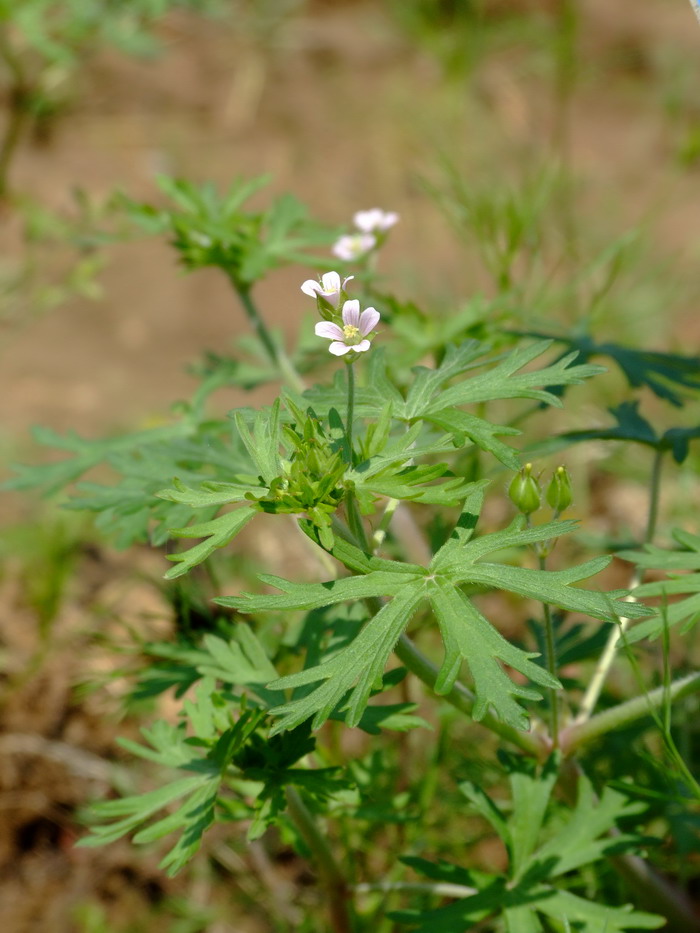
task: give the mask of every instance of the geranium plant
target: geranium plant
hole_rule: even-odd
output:
[[[229,278],[254,333],[231,358],[210,356],[199,368],[201,387],[164,425],[96,442],[41,431],[37,438],[69,455],[45,466],[19,467],[15,488],[74,488],[68,507],[96,512],[100,529],[121,547],[144,541],[163,549],[165,579],[178,582],[210,565],[216,621],[208,630],[145,647],[138,688],[152,695],[171,690],[181,703],[181,721],[158,720],[125,748],[158,768],[151,790],[96,803],[83,845],[102,845],[130,833],[135,843],[161,846],[163,868],[174,874],[195,856],[213,823],[242,823],[251,840],[275,827],[309,861],[318,879],[326,919],[305,918],[302,929],[342,932],[411,928],[429,933],[500,929],[515,933],[696,928],[685,894],[658,873],[653,854],[664,809],[645,790],[629,754],[612,774],[603,765],[617,735],[657,730],[679,799],[690,809],[696,788],[674,744],[672,706],[700,688],[700,674],[666,671],[658,686],[642,675],[637,692],[614,696],[606,691],[609,672],[642,641],[695,618],[697,597],[693,574],[640,584],[646,568],[697,570],[697,539],[678,531],[679,552],[660,551],[654,544],[662,462],[683,462],[700,431],[683,426],[660,433],[625,398],[612,428],[541,430],[541,412],[566,407],[568,387],[604,377],[605,368],[589,358],[606,356],[626,367],[632,388],[655,379],[663,357],[559,334],[534,336],[495,317],[434,323],[429,311],[380,291],[375,259],[399,217],[376,208],[354,214],[355,233],[341,234],[313,221],[294,197],[281,197],[264,211],[245,207],[258,183],[236,182],[227,193],[163,178],[172,207],[122,201],[135,223],[169,238],[187,270],[216,265]],[[572,444],[618,440],[652,448],[646,546],[621,555],[638,566],[625,589],[608,591],[597,581],[612,554],[584,554],[586,521],[568,518],[578,481],[561,462]],[[236,535],[265,517],[291,556],[307,555],[301,577],[258,573],[244,585],[228,555]],[[320,270],[284,303],[299,310],[300,345],[288,351],[255,301],[255,285],[277,266],[302,263]],[[279,396],[267,407],[215,411],[216,389],[279,383]],[[666,357],[662,390],[680,405],[699,387],[687,359]],[[481,864],[471,842],[488,831],[501,842],[502,864]],[[113,469],[112,483],[80,480],[98,462]],[[447,757],[441,750],[467,736],[470,747]],[[366,839],[389,853],[378,861],[366,855]],[[367,738],[346,748],[342,736],[353,729]],[[311,298],[320,320],[302,318]]]

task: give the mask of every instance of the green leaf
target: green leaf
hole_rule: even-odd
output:
[[[647,543],[642,551],[620,551],[618,556],[637,565],[641,570],[666,571],[667,578],[642,584],[634,591],[635,597],[661,599],[662,609],[650,618],[644,620],[625,633],[626,643],[633,644],[644,638],[657,638],[667,628],[682,624],[684,632],[688,630],[700,619],[700,536],[676,529],[672,534],[681,549],[667,550]]]
[[[557,878],[583,866],[618,852],[624,852],[639,844],[639,838],[628,834],[608,835],[610,829],[616,826],[619,820],[638,814],[646,809],[643,803],[634,802],[607,786],[597,800],[590,781],[582,774],[578,780],[576,807],[560,830],[552,836],[532,857],[531,864],[550,864],[548,878]],[[522,818],[527,821],[527,809],[523,808]]]
[[[478,876],[443,862],[435,864],[419,859],[404,860],[417,871],[436,881],[448,881],[477,889],[477,893],[464,896],[445,906],[434,909],[396,912],[393,917],[415,926],[417,933],[457,933],[488,917],[502,916],[509,933],[528,933],[549,929],[542,918],[551,918],[565,928],[591,933],[637,929],[656,929],[664,924],[664,918],[627,907],[610,907],[576,895],[567,889],[579,882],[572,872],[616,853],[628,851],[641,843],[640,837],[632,834],[611,834],[620,818],[628,818],[645,808],[607,787],[597,802],[590,783],[583,775],[579,776],[577,801],[572,811],[560,807],[551,795],[558,776],[559,756],[554,755],[540,769],[532,762],[513,756],[503,756],[512,792],[512,809],[508,819],[482,789],[470,784],[461,784],[461,789],[507,844],[510,858],[508,873],[501,877]],[[538,839],[546,833],[547,841],[537,849]],[[590,889],[590,876],[586,877],[586,890]],[[557,886],[560,878],[566,887]]]
[[[511,873],[514,878],[520,878],[535,848],[540,835],[552,792],[557,781],[560,762],[559,756],[552,755],[538,774],[534,763],[521,758],[510,757],[508,765],[513,804],[513,811],[510,823],[511,846],[509,851],[511,866]]]
[[[456,444],[463,446],[463,437],[467,437],[478,447],[494,455],[501,463],[512,469],[519,469],[520,463],[518,455],[511,447],[497,439],[501,436],[516,436],[521,433],[517,428],[496,425],[474,415],[457,409],[452,408],[433,412],[425,416],[425,420],[438,427],[449,432],[453,437]]]
[[[248,493],[259,493],[262,487],[253,483],[209,482],[203,483],[197,488],[190,487],[175,477],[172,487],[159,490],[156,494],[157,497],[172,502],[188,506],[190,508],[208,508],[245,500]]]
[[[186,738],[184,723],[177,727],[162,721],[149,730],[141,730],[151,748],[126,741],[123,745],[142,757],[165,766],[191,773],[152,791],[95,804],[90,810],[91,834],[78,844],[85,846],[96,846],[109,843],[141,827],[132,840],[138,844],[145,844],[176,832],[181,833],[159,865],[171,875],[177,873],[191,858],[200,847],[203,834],[214,822],[221,789],[230,767],[248,744],[255,741],[256,731],[266,717],[262,711],[243,710],[237,720],[231,723],[230,703],[225,711],[222,707],[221,698],[213,692],[213,682],[204,681],[185,706],[197,742]],[[173,811],[155,822],[149,823],[154,814],[176,802],[181,801]]]
[[[404,591],[414,575],[411,571],[407,574],[394,569],[393,571],[379,570],[372,570],[365,575],[334,580],[321,584],[296,584],[268,574],[259,575],[260,580],[281,590],[284,594],[257,595],[244,593],[237,597],[220,597],[215,600],[218,604],[245,612],[251,612],[265,610],[306,610],[331,605],[351,599],[363,599],[368,597],[395,596]],[[387,561],[381,563],[397,568],[403,565]],[[420,573],[426,573],[422,568],[417,568]]]
[[[71,458],[48,464],[31,466],[15,465],[17,476],[3,484],[2,488],[20,490],[40,488],[47,496],[68,486],[86,472],[114,453],[124,450],[188,435],[192,432],[192,427],[183,421],[174,424],[106,439],[87,440],[72,432],[61,435],[48,428],[35,428],[33,432],[34,441],[43,445],[72,454]]]
[[[450,361],[436,372],[431,384],[432,392],[421,391],[414,403],[409,392],[404,415],[408,418],[425,417],[453,406],[468,405],[508,398],[530,398],[561,407],[560,399],[543,386],[581,383],[586,379],[605,371],[602,367],[587,365],[575,366],[571,365],[578,354],[573,353],[540,370],[519,371],[544,353],[551,346],[551,341],[542,341],[537,343],[520,347],[504,355],[500,362],[485,372],[462,381],[446,389],[437,390],[447,380],[438,378],[440,372],[445,371],[449,380],[455,373]],[[468,359],[473,360],[475,350],[470,350]]]
[[[348,646],[331,659],[268,685],[273,690],[325,682],[315,690],[272,711],[282,717],[274,730],[289,728],[314,715],[314,728],[326,720],[341,702],[340,711],[349,707],[348,724],[357,726],[371,690],[398,639],[419,603],[428,598],[444,639],[445,655],[436,684],[436,693],[448,693],[457,679],[463,660],[467,662],[476,688],[475,718],[482,718],[490,708],[505,722],[517,728],[527,728],[527,714],[517,700],[539,700],[540,694],[531,688],[514,684],[501,665],[507,664],[544,689],[560,685],[542,666],[530,660],[538,655],[524,651],[505,640],[459,588],[462,583],[507,590],[611,622],[619,615],[644,615],[650,613],[644,606],[620,602],[618,593],[606,594],[582,590],[570,586],[607,566],[607,557],[561,571],[532,570],[481,561],[486,556],[502,550],[549,540],[576,527],[574,522],[554,522],[528,529],[519,518],[506,530],[474,539],[472,535],[483,498],[484,482],[472,485],[462,515],[449,539],[434,557],[429,571],[415,565],[379,559],[337,538],[329,552],[359,575],[320,584],[299,584],[262,574],[260,580],[283,591],[278,594],[229,596],[216,600],[222,605],[249,612],[311,610],[353,599],[375,600],[392,597],[394,601],[382,607]],[[322,544],[317,531],[308,523],[302,523],[303,530],[316,542]],[[381,630],[386,624],[386,640]]]
[[[500,550],[547,541],[574,530],[577,526],[575,522],[552,522],[529,528],[524,528],[524,519],[519,516],[504,530],[459,544],[451,538],[436,554],[431,563],[431,571],[453,583],[479,584],[509,591],[572,611],[581,612],[604,621],[615,622],[617,618],[649,616],[650,610],[643,605],[624,602],[620,599],[620,593],[599,593],[575,588],[570,585],[596,574],[607,566],[610,559],[606,557],[597,558],[580,565],[558,571],[542,570],[514,567],[482,561],[483,557]]]
[[[622,371],[632,389],[646,387],[658,397],[680,408],[700,387],[700,357],[685,356],[629,347],[610,342],[597,343],[587,336],[564,337],[556,335],[536,333],[526,333],[522,335],[555,340],[566,344],[579,353],[583,362],[595,356],[603,356],[613,360]]]
[[[184,528],[171,529],[170,534],[176,537],[205,538],[201,543],[183,552],[167,555],[168,559],[178,564],[165,574],[165,579],[173,579],[183,575],[210,556],[215,550],[228,544],[258,512],[253,508],[244,506],[203,523],[194,524]]]
[[[501,399],[530,398],[552,405],[561,406],[560,398],[544,386],[579,383],[603,371],[600,367],[588,365],[578,366],[571,365],[577,354],[572,354],[540,370],[521,370],[547,350],[552,341],[546,341],[518,348],[493,359],[483,358],[489,347],[476,341],[467,341],[459,347],[449,347],[441,366],[434,370],[419,367],[415,369],[415,379],[409,390],[404,404],[394,403],[395,417],[412,422],[419,420],[430,423],[450,432],[456,445],[463,446],[465,437],[469,437],[476,445],[490,452],[510,468],[518,468],[519,462],[515,452],[497,438],[520,433],[515,428],[493,424],[483,418],[463,410],[461,406],[480,404]],[[471,370],[485,366],[489,367],[483,372],[449,385],[453,379]]]
[[[412,703],[401,703],[397,704],[367,705],[357,725],[361,729],[369,734],[378,735],[383,730],[406,732],[419,727],[432,729],[431,725],[423,718],[414,714],[419,705]],[[346,722],[346,715],[342,712],[332,714],[331,719]]]
[[[511,830],[505,815],[483,788],[471,782],[462,782],[459,786],[460,790],[478,813],[493,827],[498,835],[505,844],[510,852],[512,848]],[[427,871],[421,872],[428,875]]]
[[[490,348],[477,340],[469,340],[458,346],[448,345],[443,361],[437,369],[429,369],[423,366],[414,368],[415,378],[409,390],[402,414],[408,420],[421,416],[430,406],[436,396],[442,394],[441,389],[452,379],[476,367],[485,365],[487,361],[483,358]]]
[[[279,690],[301,686],[319,681],[324,683],[311,693],[273,709],[271,714],[280,716],[272,734],[291,728],[313,716],[312,728],[319,728],[342,702],[340,710],[347,710],[346,723],[351,727],[359,724],[373,687],[380,681],[391,652],[423,596],[423,591],[404,585],[401,591],[370,620],[352,642],[332,659],[318,666],[280,679],[268,685],[269,689]]]
[[[593,440],[629,441],[644,445],[661,452],[669,451],[677,463],[682,463],[687,459],[691,441],[700,439],[700,426],[670,428],[659,436],[648,420],[638,413],[639,401],[626,402],[609,410],[617,423],[613,427],[566,432],[538,446],[540,452],[552,451],[568,444],[583,442]]]
[[[436,694],[445,694],[451,690],[459,674],[462,661],[466,661],[474,682],[476,697],[473,715],[476,720],[482,719],[491,708],[502,721],[520,729],[527,729],[528,718],[524,710],[512,697],[537,701],[541,697],[536,691],[514,684],[498,662],[502,661],[543,687],[560,687],[559,682],[544,669],[530,660],[537,653],[528,653],[516,647],[502,637],[460,590],[447,581],[436,580],[429,583],[428,594],[439,625],[445,648],[445,655],[435,687]]]
[[[240,411],[235,411],[234,418],[239,433],[252,460],[256,465],[263,480],[268,485],[282,473],[281,457],[279,452],[280,444],[280,399],[277,399],[271,408],[263,409],[255,414],[252,434],[247,426],[244,413]]]
[[[263,684],[276,677],[277,673],[261,644],[248,625],[239,622],[234,631],[234,639],[226,641],[212,634],[206,634],[203,639],[203,647],[209,660],[198,664],[198,671],[204,676],[212,677],[234,686],[253,684]]]
[[[529,909],[535,910],[560,922],[567,922],[582,933],[615,933],[619,931],[645,929],[658,929],[666,924],[665,918],[644,912],[633,910],[631,906],[613,907],[592,902],[565,890],[543,891],[542,896]]]

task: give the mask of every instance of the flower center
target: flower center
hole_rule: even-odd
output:
[[[350,324],[346,324],[343,328],[344,336],[346,343],[358,343],[361,336],[359,328]]]

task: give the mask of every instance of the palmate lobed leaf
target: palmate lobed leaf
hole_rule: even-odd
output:
[[[202,684],[185,707],[197,742],[185,738],[185,725],[174,726],[163,721],[150,730],[141,730],[149,746],[124,743],[127,748],[147,759],[188,774],[149,792],[94,804],[89,813],[91,820],[90,835],[81,840],[77,845],[92,847],[110,843],[135,830],[134,842],[141,845],[177,832],[181,833],[159,865],[170,875],[177,873],[199,849],[203,834],[214,822],[222,788],[230,768],[244,749],[256,739],[257,731],[266,718],[264,711],[243,709],[234,723],[228,707],[224,708],[213,699],[213,680]],[[150,822],[154,814],[177,803],[176,808],[155,822]]]
[[[572,871],[596,862],[614,852],[628,851],[641,843],[639,837],[628,834],[611,834],[618,821],[645,809],[610,788],[606,788],[597,801],[589,781],[582,774],[579,778],[577,800],[572,812],[553,813],[552,793],[559,774],[559,756],[554,755],[539,769],[534,762],[515,756],[503,756],[513,797],[508,817],[490,798],[483,789],[468,783],[459,786],[483,817],[489,821],[508,848],[510,865],[506,876],[478,875],[445,862],[432,863],[422,859],[404,860],[419,873],[437,881],[448,881],[477,890],[445,906],[433,909],[398,911],[390,916],[413,926],[415,933],[462,933],[470,925],[491,916],[502,916],[507,933],[542,933],[550,928],[542,918],[550,918],[565,927],[588,933],[610,933],[633,929],[657,929],[666,922],[662,917],[632,909],[629,905],[611,907],[580,896],[567,889],[574,883]],[[546,814],[559,819],[559,828],[537,849],[537,842],[548,822]],[[558,887],[558,880],[565,877],[566,887]]]
[[[357,575],[321,583],[298,584],[262,574],[260,580],[277,588],[281,593],[219,598],[218,603],[245,612],[311,610],[350,600],[367,600],[373,614],[353,640],[329,660],[268,684],[268,690],[282,690],[322,682],[316,689],[271,710],[280,717],[274,731],[290,728],[312,716],[315,729],[336,711],[347,711],[347,724],[358,725],[374,684],[379,681],[392,651],[420,604],[428,600],[441,630],[445,652],[436,684],[437,693],[448,693],[454,685],[463,661],[468,664],[476,690],[475,718],[481,718],[491,709],[505,722],[519,729],[527,728],[527,713],[518,700],[539,700],[539,691],[514,683],[501,665],[506,664],[542,688],[556,688],[559,682],[531,659],[537,656],[506,641],[459,588],[465,583],[503,589],[614,623],[618,614],[649,614],[645,607],[619,601],[620,593],[597,593],[570,586],[607,566],[607,557],[562,571],[529,570],[481,560],[501,550],[551,539],[576,527],[574,522],[555,522],[536,528],[525,528],[519,520],[503,531],[475,539],[471,537],[482,505],[484,482],[472,485],[461,516],[451,536],[435,556],[429,568],[374,557],[339,539],[329,551]],[[318,544],[320,538],[308,521],[301,526]]]
[[[571,365],[578,354],[575,352],[540,370],[519,371],[544,353],[551,346],[551,341],[542,341],[510,351],[497,360],[483,360],[479,365],[492,362],[497,363],[485,372],[444,388],[445,383],[470,368],[478,353],[483,354],[484,348],[474,347],[475,341],[471,341],[446,356],[443,365],[427,376],[419,368],[416,382],[408,394],[405,407],[398,415],[409,420],[427,416],[451,407],[512,398],[529,398],[539,400],[551,405],[561,406],[561,400],[543,386],[576,384],[605,371],[602,366]]]
[[[428,589],[431,604],[439,625],[445,648],[444,658],[435,687],[436,694],[446,694],[451,690],[459,674],[463,660],[467,662],[474,684],[476,699],[473,715],[476,720],[482,719],[491,708],[500,720],[521,729],[527,729],[528,717],[525,711],[513,698],[537,701],[541,697],[537,691],[518,685],[508,676],[499,662],[503,662],[543,687],[558,688],[559,682],[542,667],[530,661],[538,654],[523,651],[504,639],[463,593],[447,580],[433,580]]]
[[[498,437],[520,434],[516,428],[494,424],[460,407],[501,399],[530,398],[552,405],[561,406],[560,398],[546,387],[577,384],[604,371],[603,367],[587,364],[574,366],[575,352],[539,370],[520,371],[549,348],[551,340],[542,341],[490,358],[490,345],[470,339],[458,346],[449,345],[441,365],[433,369],[414,367],[414,379],[404,399],[387,376],[385,358],[382,353],[373,353],[368,368],[366,384],[357,388],[355,402],[356,417],[380,418],[389,408],[393,419],[411,424],[420,422],[434,425],[448,432],[456,446],[464,446],[466,437],[511,468],[519,467],[518,454]],[[315,388],[305,392],[305,397],[318,411],[343,410],[347,392],[343,373],[338,373],[331,388]],[[458,377],[484,367],[486,371],[449,385]]]
[[[312,728],[317,728],[328,719],[349,692],[341,709],[347,711],[345,722],[351,727],[359,724],[374,686],[380,682],[390,655],[414,611],[423,598],[422,592],[405,585],[391,602],[384,605],[349,645],[332,659],[312,668],[279,679],[268,685],[269,689],[279,690],[301,686],[323,680],[322,684],[308,695],[273,708],[272,713],[281,717],[273,728],[272,735],[291,728],[313,716]]]
[[[700,389],[700,357],[685,356],[629,347],[609,342],[597,344],[588,336],[565,337],[558,335],[529,332],[520,335],[553,340],[566,344],[579,353],[583,362],[594,356],[603,356],[613,360],[624,374],[630,386],[634,388],[647,387],[658,397],[680,408],[685,401]]]
[[[483,489],[472,499],[468,499],[460,521],[450,538],[435,555],[431,563],[430,570],[455,584],[472,583],[506,590],[574,612],[580,612],[603,621],[613,622],[622,617],[637,618],[649,615],[652,611],[643,605],[626,602],[621,599],[624,593],[616,591],[603,593],[579,589],[570,585],[598,574],[608,565],[611,557],[596,558],[579,565],[559,571],[530,569],[483,561],[484,557],[499,551],[547,541],[576,530],[577,523],[573,521],[558,521],[527,528],[523,516],[516,517],[509,527],[500,531],[474,539],[461,533],[463,527],[474,527],[483,498]]]

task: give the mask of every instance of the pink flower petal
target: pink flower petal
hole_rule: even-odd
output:
[[[356,299],[345,301],[343,306],[342,317],[344,324],[357,327],[360,319],[360,302]]]
[[[371,232],[377,227],[381,217],[381,211],[376,208],[367,210],[356,212],[353,218],[356,227],[361,231],[367,233]]]
[[[329,349],[330,353],[337,356],[341,356],[346,354],[352,349],[357,349],[348,346],[344,343],[340,342],[334,342],[330,344]]]
[[[364,352],[370,349],[371,345],[370,340],[363,340],[358,344],[351,348],[357,352]]]
[[[369,307],[362,312],[359,319],[359,330],[363,337],[366,336],[373,331],[380,319],[380,314],[374,307]]]
[[[332,271],[322,275],[322,286],[324,294],[335,294],[340,291],[340,275],[336,272]]]
[[[321,286],[319,282],[315,280],[306,280],[300,287],[303,293],[304,293],[310,297],[315,298],[317,293],[321,290]]]
[[[327,321],[317,322],[315,326],[315,332],[316,336],[322,337],[333,340],[344,340],[344,334],[341,328],[335,323]]]
[[[331,252],[337,257],[344,261],[352,261],[356,255],[356,251],[353,249],[352,238],[348,236],[342,236],[333,244]]]

